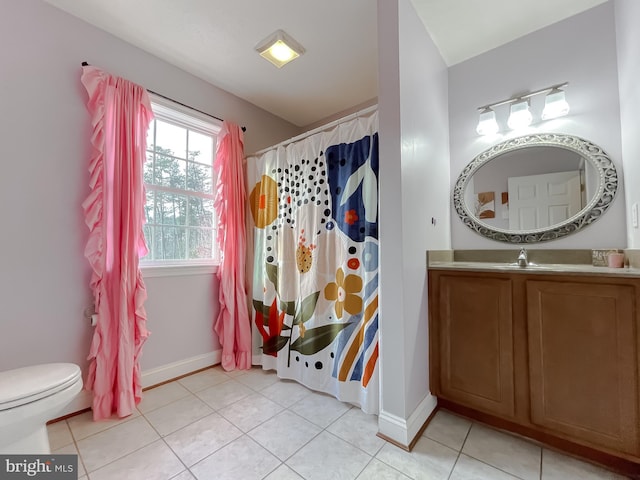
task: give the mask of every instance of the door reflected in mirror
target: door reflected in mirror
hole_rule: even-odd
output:
[[[536,146],[531,148],[512,151],[498,156],[478,169],[470,179],[465,190],[465,200],[469,208],[479,220],[493,227],[511,230],[532,230],[560,224],[580,212],[594,197],[597,192],[598,182],[596,169],[582,156],[576,152],[556,147]]]

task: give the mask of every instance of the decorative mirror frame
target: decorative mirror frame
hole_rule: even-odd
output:
[[[464,224],[480,235],[493,240],[511,243],[526,244],[554,240],[575,232],[598,220],[610,206],[614,199],[618,188],[618,177],[616,169],[610,158],[598,145],[576,136],[550,133],[537,133],[514,138],[498,143],[479,154],[463,169],[453,189],[453,202],[456,212]],[[531,230],[513,231],[492,227],[480,221],[467,207],[464,200],[465,189],[472,175],[481,167],[500,155],[512,151],[537,146],[548,146],[564,148],[582,156],[594,166],[599,177],[598,190],[592,199],[580,212],[563,222],[547,228]]]

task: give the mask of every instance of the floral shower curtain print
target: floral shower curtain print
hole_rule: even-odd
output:
[[[341,400],[359,405],[366,413],[378,413],[379,404],[378,359],[378,153],[377,111],[341,124],[330,131],[318,133],[295,143],[274,148],[259,156],[247,158],[250,196],[249,200],[254,234],[253,291],[254,363],[261,363],[265,369],[276,369],[279,377],[296,380],[312,389],[331,394]]]

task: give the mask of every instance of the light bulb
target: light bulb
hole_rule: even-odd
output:
[[[278,60],[282,62],[286,62],[290,60],[295,56],[297,56],[295,52],[286,44],[280,40],[279,40],[270,47],[271,55]]]
[[[515,130],[524,128],[530,125],[532,121],[532,115],[529,109],[529,105],[527,100],[512,104],[510,110],[510,115],[507,123],[508,123],[509,128]]]
[[[547,120],[567,115],[569,111],[569,105],[565,98],[565,94],[564,91],[557,89],[553,89],[545,98],[545,106],[541,116],[542,120]]]
[[[479,120],[476,130],[479,135],[491,135],[495,134],[499,131],[499,127],[496,119],[494,111],[487,107],[480,113]]]

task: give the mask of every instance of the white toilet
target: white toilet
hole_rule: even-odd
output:
[[[81,369],[76,365],[68,363],[53,363],[26,367],[0,372],[0,454],[43,454],[50,453],[46,422],[57,417],[82,389]]]

